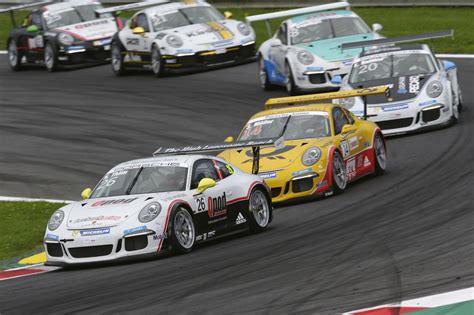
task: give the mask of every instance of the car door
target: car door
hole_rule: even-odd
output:
[[[130,22],[130,26],[125,35],[125,45],[128,51],[139,52],[143,53],[144,52],[149,53],[151,48],[149,43],[151,30],[147,15],[144,13],[139,13],[133,17]],[[137,28],[140,27],[145,31],[143,34],[136,34],[132,31]]]
[[[44,25],[42,16],[42,12],[38,11],[34,11],[26,18],[21,34],[19,38],[19,43],[18,47],[23,49],[27,52],[26,56],[27,56],[28,61],[33,62],[36,60],[42,60],[43,56],[44,46]],[[38,31],[34,32],[28,31],[32,26],[36,26],[37,30]]]
[[[275,38],[278,41],[272,41],[270,49],[270,59],[275,66],[279,74],[285,75],[285,65],[286,55],[288,48],[288,32],[286,23],[282,23],[277,33]]]

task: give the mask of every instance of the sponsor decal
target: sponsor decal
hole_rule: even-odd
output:
[[[236,219],[236,225],[242,224],[246,222],[248,221],[244,218],[244,217],[240,211]]]
[[[400,94],[406,94],[408,92],[406,88],[406,77],[404,76],[400,77],[399,78],[398,90],[397,93]]]
[[[110,228],[102,228],[98,229],[94,229],[84,230],[80,230],[81,237],[82,236],[92,236],[108,234],[110,233]]]
[[[404,103],[402,104],[390,105],[382,106],[382,110],[385,112],[389,112],[401,110],[406,109],[409,107],[408,103]]]
[[[362,166],[367,167],[371,166],[371,163],[367,156],[365,156],[364,163],[365,164]]]
[[[312,168],[305,168],[307,169],[300,170],[292,173],[292,177],[294,177],[305,173],[313,171],[312,170]]]
[[[137,38],[126,38],[126,45],[133,46],[138,46],[139,44],[139,39]]]
[[[207,233],[206,233],[196,236],[196,241],[202,241],[215,236],[216,231],[214,230],[215,231],[211,231]]]
[[[414,76],[410,76],[409,79],[409,93],[414,94],[418,94],[418,93],[420,89],[420,76],[418,75]]]
[[[165,234],[162,234],[158,235],[153,235],[153,240],[164,240],[166,238]]]
[[[224,215],[227,213],[226,204],[226,196],[225,191],[222,196],[214,197],[208,197],[208,202],[207,207],[208,205],[208,214],[210,218]]]
[[[346,162],[346,167],[347,179],[349,180],[353,179],[356,175],[356,161],[354,157],[350,159]]]
[[[319,189],[319,188],[327,186],[328,184],[326,180],[324,180],[322,181],[316,185],[316,188]]]
[[[191,53],[194,51],[191,49],[177,49],[176,52],[179,53]]]
[[[52,234],[48,233],[47,235],[46,233],[45,239],[53,240],[57,241],[59,240],[59,236],[57,235]]]
[[[277,172],[268,172],[264,173],[260,173],[257,175],[263,179],[267,179],[274,178],[277,176],[276,173]]]
[[[78,29],[82,29],[87,28],[92,26],[108,24],[110,22],[107,20],[96,20],[98,21],[93,21],[81,24],[75,25],[75,28]]]
[[[309,66],[311,67],[306,67],[306,70],[309,71],[323,71],[324,69],[323,67]]]
[[[358,148],[359,144],[358,141],[357,136],[355,136],[349,139],[349,145],[351,150]]]
[[[343,154],[343,157],[345,157],[349,155],[350,153],[350,147],[347,141],[345,140],[344,140],[340,142],[340,146]]]
[[[365,141],[364,144],[364,148],[366,148],[370,146],[370,142],[369,141]]]
[[[94,224],[98,221],[117,221],[121,219],[123,217],[119,216],[98,216],[96,217],[90,217],[78,219],[75,220],[74,223],[77,223],[92,222],[93,225]]]
[[[348,66],[352,65],[353,61],[352,63],[352,60],[346,60],[341,62],[346,66]]]
[[[139,198],[130,198],[126,199],[120,199],[106,200],[102,200],[95,202],[91,205],[93,207],[109,205],[124,204],[128,204],[138,199]]]
[[[135,233],[140,232],[147,230],[147,226],[145,225],[143,226],[141,226],[129,229],[123,231],[124,236],[127,235]]]
[[[437,102],[435,101],[437,100],[430,100],[428,101],[422,102],[417,105],[422,106],[424,106],[431,105]]]

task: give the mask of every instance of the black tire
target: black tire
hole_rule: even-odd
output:
[[[56,46],[53,42],[48,41],[45,46],[44,55],[44,63],[46,67],[46,69],[50,72],[55,72],[58,68],[58,52]]]
[[[289,95],[292,96],[297,95],[298,92],[295,83],[291,67],[288,61],[286,61],[285,66],[285,73],[287,78],[286,89]]]
[[[153,45],[151,55],[151,60],[152,70],[156,78],[157,77],[162,77],[164,74],[164,63],[160,52],[158,47],[155,45]]]
[[[259,78],[261,86],[263,90],[268,91],[273,90],[275,86],[274,85],[270,83],[270,81],[268,77],[268,73],[265,65],[265,61],[263,57],[260,55],[258,60],[259,74]]]
[[[9,64],[12,70],[16,71],[20,71],[21,69],[21,61],[24,55],[20,53],[17,48],[17,45],[14,39],[11,39],[8,43],[7,50],[8,48],[8,58]]]
[[[461,113],[463,108],[463,102],[462,93],[460,88],[458,88],[458,112]]]
[[[377,176],[381,175],[385,172],[387,163],[387,154],[385,142],[382,135],[379,132],[375,135],[373,147],[374,149],[374,159],[375,167],[374,174]]]
[[[127,73],[126,67],[124,61],[125,55],[123,54],[124,50],[122,45],[121,44],[121,43],[116,40],[112,42],[111,47],[111,63],[112,69],[115,75],[120,76],[121,76]]]
[[[252,233],[258,233],[262,232],[267,229],[272,217],[272,206],[271,201],[269,197],[262,188],[257,187],[252,190],[249,199],[249,206],[248,221],[251,234]]]
[[[331,162],[332,164],[331,172],[332,180],[332,192],[335,194],[342,194],[345,190],[347,186],[347,177],[345,165],[342,156],[338,151],[334,151]]]
[[[169,220],[167,236],[170,241],[171,249],[172,254],[183,254],[192,251],[194,244],[196,236],[196,231],[192,215],[187,208],[181,205],[178,205],[173,208]],[[185,217],[188,219],[187,220],[186,225],[189,227],[183,227],[180,223],[180,218]]]

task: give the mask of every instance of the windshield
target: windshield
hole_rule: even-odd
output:
[[[271,115],[259,118],[249,121],[240,135],[239,140],[254,140],[280,137],[283,133],[284,140],[290,140],[314,138],[325,137],[330,136],[330,128],[328,116],[325,112],[320,112],[315,111],[311,112],[306,112],[294,113]]]
[[[290,35],[292,39],[292,44],[296,45],[297,44],[316,41],[339,37],[366,34],[371,32],[367,25],[358,17],[342,17],[344,18],[322,19],[313,19],[299,24],[292,28],[290,32]]]
[[[115,196],[152,193],[179,191],[184,191],[186,187],[187,167],[162,166],[142,167],[136,168],[119,170],[106,174],[96,187],[90,198],[98,198]]]
[[[224,18],[219,11],[212,7],[202,6],[192,7],[162,13],[157,12],[153,15],[151,17],[152,22],[155,32],[162,31],[168,29],[180,27],[188,25],[195,24],[211,22],[216,21],[223,20]]]
[[[432,73],[436,70],[431,57],[429,54],[421,53],[415,53],[412,51],[402,51],[395,53],[386,53],[368,56],[361,58],[354,63],[350,77],[350,82],[361,82],[373,80],[384,79],[395,77],[407,76]]]
[[[49,29],[52,29],[65,26],[93,20],[98,19],[94,11],[103,7],[98,4],[87,4],[89,5],[84,5],[68,8],[64,10],[52,12],[46,11],[43,16]],[[109,14],[101,17],[109,17],[112,15]]]

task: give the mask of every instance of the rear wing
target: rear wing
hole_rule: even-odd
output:
[[[344,8],[349,8],[350,4],[345,1],[337,2],[315,6],[300,8],[277,12],[255,15],[246,17],[246,21],[249,26],[252,22],[259,21],[266,21],[267,28],[270,38],[272,34],[270,25],[269,20],[279,18],[285,17],[305,14],[317,12],[337,9]]]
[[[367,41],[355,42],[349,43],[345,43],[341,45],[341,49],[361,48],[377,46],[388,46],[393,45],[399,43],[404,43],[425,40],[430,39],[434,39],[448,37],[454,38],[454,30],[450,30],[448,31],[441,31],[435,32],[416,35],[409,35],[397,37],[380,39]]]
[[[363,118],[367,120],[367,96],[374,95],[385,94],[386,98],[390,98],[390,89],[388,85],[375,87],[335,92],[316,94],[307,95],[291,97],[273,98],[269,99],[265,104],[265,110],[271,109],[271,108],[279,106],[288,106],[305,103],[320,101],[337,99],[353,97],[362,97],[364,105],[364,114]]]
[[[230,149],[238,149],[251,147],[252,149],[253,157],[252,174],[258,174],[259,167],[259,163],[260,147],[273,145],[278,146],[284,140],[274,138],[276,139],[266,139],[256,140],[240,141],[227,143],[209,144],[192,146],[178,147],[170,147],[166,148],[162,147],[158,148],[153,154],[153,156],[168,155],[191,154],[217,152]]]
[[[119,11],[127,10],[131,10],[142,9],[140,8],[155,6],[172,2],[174,2],[170,0],[148,0],[150,1],[145,1],[116,6],[99,9],[98,8],[95,12],[99,15],[109,13],[113,13]]]
[[[14,15],[14,11],[16,11],[29,8],[37,7],[53,3],[53,1],[42,1],[40,2],[28,3],[14,6],[7,8],[0,9],[0,13],[10,13],[11,20],[14,27],[16,27],[17,26],[16,21]]]

